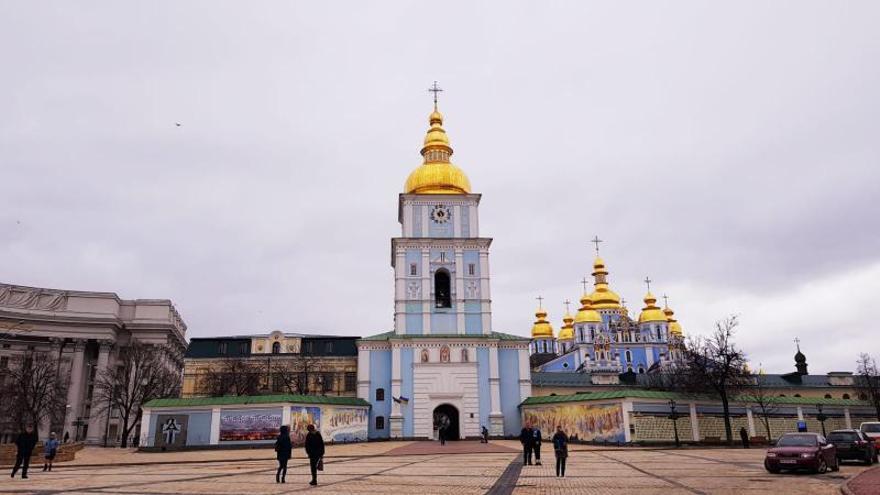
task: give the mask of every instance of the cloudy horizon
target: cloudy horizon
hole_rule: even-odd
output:
[[[612,289],[626,299],[632,316],[641,308],[647,275],[655,296],[666,294],[686,334],[709,333],[715,321],[735,313],[742,321],[737,339],[753,364],[771,372],[793,372],[796,337],[814,374],[854,369],[858,352],[880,353],[869,323],[880,287],[880,233],[875,196],[880,181],[877,116],[880,109],[880,42],[875,26],[880,4],[869,2],[681,2],[661,4],[446,2],[441,7],[400,2],[373,4],[174,2],[93,2],[82,4],[13,1],[0,4],[0,49],[8,69],[0,88],[0,283],[118,293],[122,298],[171,298],[188,325],[188,338],[282,331],[366,336],[392,329],[393,301],[390,238],[400,235],[396,204],[407,175],[422,162],[419,153],[432,103],[427,88],[435,79],[444,89],[439,101],[457,164],[468,174],[474,191],[481,194],[480,235],[494,238],[490,254],[494,330],[528,336],[540,295],[558,332],[566,298],[574,311],[595,254],[589,240],[598,234]]]

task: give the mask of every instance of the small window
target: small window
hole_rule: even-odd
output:
[[[832,398],[831,394],[825,394],[824,398],[829,399],[831,399]]]
[[[626,350],[628,351],[625,351],[625,357],[627,362],[631,362],[632,360],[632,355],[630,350]]]
[[[345,382],[345,392],[352,392],[356,391],[357,385],[357,374],[354,372],[346,372],[344,380]]]
[[[451,291],[450,274],[444,268],[435,272],[434,279],[435,303],[435,307],[440,308],[451,308]]]
[[[328,354],[332,354],[333,350],[333,342],[331,341],[325,343],[325,352]]]
[[[220,342],[218,346],[218,354],[222,355],[226,355],[227,353],[227,343],[225,342]]]
[[[569,363],[565,362],[562,364],[563,368],[567,368],[569,367]]]
[[[0,369],[6,369],[8,368],[8,364],[9,358],[6,356],[2,356],[4,357],[0,357]]]
[[[867,399],[867,395],[863,393],[862,393],[858,395],[859,400],[866,401]]]
[[[794,394],[794,397],[799,398],[802,396],[799,394]]]
[[[850,399],[850,395],[846,393],[844,393],[842,397],[842,398],[847,400]]]
[[[640,374],[644,374],[645,373],[645,369],[644,368],[640,366],[638,369],[638,373]]]
[[[280,342],[274,342],[272,345],[272,354],[280,354],[281,350],[281,346]]]
[[[378,430],[384,430],[385,428],[385,420],[384,416],[377,416],[375,419],[375,429]]]
[[[239,354],[244,355],[248,354],[249,347],[249,343],[242,342],[239,346]]]
[[[385,392],[384,388],[377,388],[375,392],[375,400],[378,401],[384,401],[385,399]]]
[[[475,264],[473,263],[469,263],[468,266],[468,275],[473,276],[475,275]]]
[[[779,394],[779,397],[786,397],[786,395],[784,394]]]
[[[418,274],[418,270],[417,263],[410,263],[410,276],[417,276]]]

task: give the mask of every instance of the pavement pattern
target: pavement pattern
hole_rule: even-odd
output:
[[[770,475],[762,469],[763,450],[602,448],[572,445],[566,478],[555,478],[552,452],[544,454],[544,466],[523,466],[516,441],[501,441],[488,444],[457,442],[447,450],[433,442],[384,442],[328,446],[324,472],[319,475],[319,487],[309,487],[308,465],[299,449],[289,464],[287,484],[276,484],[274,454],[271,450],[223,450],[164,453],[140,453],[128,450],[87,448],[72,462],[57,465],[51,474],[32,469],[30,480],[0,476],[0,493],[45,495],[64,494],[152,494],[279,494],[312,492],[316,494],[486,494],[497,495],[520,494],[611,495],[772,494],[837,495],[843,482],[866,470],[865,466],[845,463],[839,473]]]

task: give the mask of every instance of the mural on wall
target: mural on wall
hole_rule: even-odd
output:
[[[154,441],[154,446],[165,448],[177,448],[185,445],[187,436],[188,415],[172,415],[165,414],[157,416],[156,430]]]
[[[366,408],[355,408],[333,407],[324,409],[324,416],[321,428],[322,435],[325,441],[330,441],[340,443],[348,442],[367,441],[368,423],[368,413]]]
[[[317,429],[321,431],[321,426],[322,412],[320,407],[308,406],[292,406],[290,410],[290,432],[291,440],[295,446],[299,446],[304,444],[305,437],[307,433],[307,426],[312,423]],[[325,441],[330,439],[325,437]]]
[[[552,435],[560,425],[568,436],[573,440],[603,442],[625,442],[622,409],[620,405],[600,405],[571,404],[548,406],[524,409],[523,416],[526,423],[537,425],[547,437]]]
[[[256,409],[250,410],[220,411],[220,441],[244,441],[275,440],[279,433],[282,419],[281,409]]]

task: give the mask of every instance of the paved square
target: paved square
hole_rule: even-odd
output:
[[[839,494],[839,484],[867,468],[856,465],[844,465],[840,473],[769,475],[762,468],[763,450],[686,449],[678,450],[625,448],[620,449],[573,446],[565,479],[555,478],[552,452],[545,454],[545,466],[522,466],[516,442],[500,441],[487,445],[474,442],[457,442],[447,451],[433,442],[390,442],[329,446],[319,487],[308,486],[308,469],[300,449],[291,462],[286,485],[274,483],[275,464],[272,451],[268,449],[150,453],[91,448],[82,451],[75,462],[58,465],[51,474],[34,469],[29,480],[0,478],[0,493],[17,494],[275,494],[309,492],[328,494],[370,493],[419,494],[586,494],[643,495],[714,494]]]

